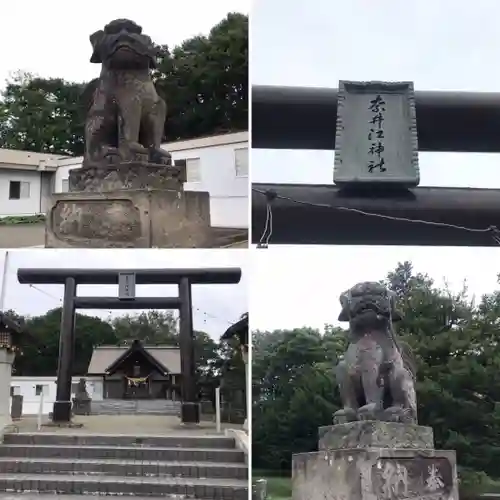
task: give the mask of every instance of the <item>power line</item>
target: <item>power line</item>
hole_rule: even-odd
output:
[[[212,314],[206,312],[197,307],[193,307],[195,310],[207,317],[214,319],[218,321],[225,322],[231,325],[234,323],[222,318],[220,318]],[[31,288],[57,301],[62,304],[63,303],[62,299],[51,294],[43,290],[32,284],[29,284],[30,288]],[[114,312],[111,310],[106,311],[111,314]],[[206,319],[204,321],[206,324]]]
[[[325,208],[333,210],[357,213],[364,216],[373,217],[389,220],[447,228],[461,230],[466,232],[481,233],[490,233],[494,241],[500,245],[500,232],[496,226],[490,226],[486,228],[475,228],[439,222],[386,215],[384,214],[369,212],[355,208],[318,203],[300,200],[278,194],[273,190],[263,191],[252,187],[252,191],[263,195],[267,198],[266,211],[266,220],[263,232],[258,244],[258,248],[267,248],[273,231],[272,202],[276,199],[280,199],[292,202],[301,205],[319,208]]]

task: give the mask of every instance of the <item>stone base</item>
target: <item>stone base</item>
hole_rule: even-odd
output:
[[[57,194],[53,197],[53,205],[47,217],[45,244],[46,248],[67,248],[71,247],[88,248],[211,248],[211,238],[209,192],[187,192],[172,190],[135,190],[131,189],[104,193],[92,192],[76,192]]]
[[[181,407],[181,420],[183,424],[199,424],[200,420],[200,407],[199,403],[187,402],[182,402]]]
[[[130,162],[98,166],[88,166],[71,170],[69,174],[69,192],[111,192],[124,189],[161,189],[182,190],[186,177],[185,166],[174,166],[158,165],[140,162]]]
[[[72,421],[68,421],[70,422],[46,422],[42,424],[42,427],[51,428],[83,428],[83,423],[76,423]]]
[[[351,500],[407,499],[424,500],[458,500],[458,487],[455,451],[422,450],[410,449],[367,448],[362,449],[326,450],[317,452],[294,455],[292,467],[293,500],[322,500],[326,499]]]
[[[318,428],[319,441],[318,446],[319,450],[366,448],[391,448],[430,449],[434,448],[432,428],[418,425],[378,421],[357,421],[349,423],[322,427]]]

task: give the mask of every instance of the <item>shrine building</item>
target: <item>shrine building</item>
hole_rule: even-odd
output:
[[[88,376],[94,380],[94,385],[100,385],[95,381],[96,377],[102,377],[102,395],[103,399],[158,399],[178,401],[181,399],[181,374],[180,351],[178,347],[162,345],[145,345],[136,339],[130,345],[114,346],[99,346],[94,349],[88,370]],[[97,393],[101,392],[96,386]]]

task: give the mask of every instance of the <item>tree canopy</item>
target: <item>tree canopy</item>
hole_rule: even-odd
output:
[[[439,288],[429,276],[414,271],[410,262],[404,262],[382,279],[399,297],[399,308],[405,317],[396,326],[398,334],[412,346],[418,365],[417,395],[420,425],[433,426],[436,448],[456,450],[462,482],[488,482],[488,478],[500,479],[497,463],[500,458],[500,290],[484,296],[476,302],[468,297],[466,285],[459,293]],[[326,325],[323,331],[307,328],[267,332],[253,331],[253,464],[256,468],[290,470],[292,453],[315,451],[317,444],[317,427],[332,424],[332,413],[341,407],[334,369],[346,345],[346,332],[343,328]]]
[[[205,36],[196,36],[171,49],[161,45],[161,55],[158,67],[152,75],[160,95],[166,100],[168,112],[164,132],[164,141],[170,141],[244,130],[248,129],[248,17],[238,13],[230,13]],[[83,154],[85,109],[81,102],[81,96],[86,82],[68,82],[59,77],[42,78],[26,73],[18,72],[7,84],[0,97],[0,147],[14,149],[47,153],[79,156]]]

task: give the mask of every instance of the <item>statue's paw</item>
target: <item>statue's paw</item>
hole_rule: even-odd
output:
[[[416,421],[413,411],[409,408],[404,408],[401,406],[393,406],[384,410],[385,420],[390,422],[411,423],[415,423]]]
[[[101,152],[101,156],[104,163],[111,164],[117,163],[121,161],[122,159],[122,155],[118,148],[109,146],[106,146],[102,148]]]
[[[351,422],[357,420],[357,414],[355,410],[351,408],[347,407],[340,410],[339,410],[333,414],[333,420],[334,424],[339,424]]]
[[[160,148],[149,148],[149,162],[162,165],[172,165],[172,158],[170,153]]]
[[[129,149],[131,153],[140,154],[148,154],[148,148],[144,147],[143,145],[136,142],[131,142],[127,144],[127,148]]]
[[[365,405],[358,409],[358,416],[359,420],[378,420],[377,416],[380,411],[379,405],[375,403],[370,403]]]

